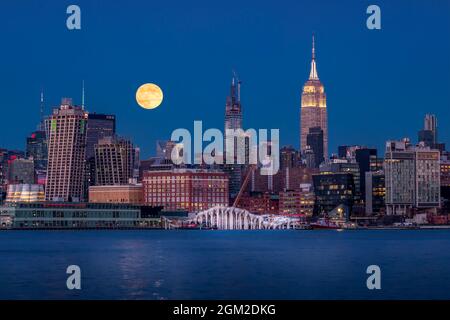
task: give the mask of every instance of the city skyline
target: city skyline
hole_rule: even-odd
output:
[[[414,141],[425,113],[437,114],[440,140],[449,143],[450,129],[444,126],[445,113],[450,103],[450,97],[445,87],[450,80],[449,44],[439,40],[448,28],[448,14],[433,5],[417,4],[403,9],[401,1],[395,4],[382,1],[383,15],[383,30],[371,31],[365,27],[365,8],[363,4],[350,7],[344,12],[334,3],[319,4],[293,3],[293,13],[287,13],[265,1],[257,10],[246,3],[233,9],[200,2],[189,11],[182,5],[172,10],[161,4],[148,13],[148,19],[142,19],[138,9],[125,18],[123,23],[115,24],[110,19],[120,17],[117,4],[102,8],[95,4],[79,1],[83,12],[83,29],[70,33],[64,28],[58,29],[57,5],[46,9],[23,5],[23,14],[36,28],[30,31],[1,12],[0,25],[3,29],[25,35],[23,41],[6,34],[5,45],[20,48],[29,40],[29,46],[15,59],[6,50],[0,62],[5,74],[0,78],[2,94],[3,114],[6,119],[22,119],[19,127],[11,120],[0,128],[0,144],[7,149],[24,149],[26,137],[35,129],[40,113],[40,91],[44,87],[46,114],[65,96],[73,97],[75,104],[81,104],[81,82],[85,79],[86,107],[88,111],[117,115],[119,132],[141,147],[143,159],[155,153],[155,141],[168,139],[172,130],[202,119],[206,126],[221,128],[223,124],[223,102],[227,94],[232,69],[236,69],[242,79],[244,128],[280,128],[281,145],[292,145],[299,150],[298,131],[299,102],[302,86],[309,74],[311,49],[311,33],[315,33],[321,77],[327,89],[329,113],[329,154],[337,152],[337,146],[358,144],[376,147],[383,154],[385,140],[409,137]],[[142,110],[134,101],[135,90],[144,82],[156,82],[165,92],[165,101],[156,111]],[[207,45],[201,40],[211,34],[204,27],[206,18],[218,37]],[[133,41],[147,34],[151,37],[137,49]],[[57,50],[57,41],[77,50]],[[156,42],[162,50],[148,50]],[[97,23],[94,14],[103,19],[104,24]],[[304,12],[315,11],[314,17],[308,17]],[[251,26],[247,20],[253,16],[255,26]],[[121,35],[133,33],[129,41]],[[230,46],[239,50],[225,50],[226,54],[220,52]],[[45,31],[48,37],[41,38],[38,33]],[[163,12],[167,18],[163,24],[160,16]],[[263,23],[273,16],[269,27]],[[120,60],[126,49],[128,59]],[[204,14],[205,10],[212,12],[208,19]],[[192,29],[182,29],[192,23]],[[114,41],[110,34],[118,34]],[[147,5],[139,3],[144,11]],[[218,15],[222,18],[210,22]]]

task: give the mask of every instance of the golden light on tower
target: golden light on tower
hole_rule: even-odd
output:
[[[163,93],[160,87],[155,84],[151,83],[147,83],[142,85],[137,89],[136,94],[136,101],[142,108],[147,109],[153,109],[158,107],[162,103],[163,99]]]

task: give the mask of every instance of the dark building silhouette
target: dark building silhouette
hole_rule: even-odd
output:
[[[296,150],[291,146],[285,146],[280,149],[280,169],[282,170],[286,168],[291,168],[298,167],[300,164],[300,155],[298,151]]]
[[[89,113],[87,121],[86,144],[86,159],[85,192],[85,198],[87,197],[88,187],[96,185],[96,178],[95,155],[95,145],[102,139],[106,137],[111,137],[115,135],[116,131],[116,120],[115,115],[101,114],[93,113]]]
[[[379,171],[375,172],[371,171],[365,173],[365,212],[367,215],[376,214],[383,214],[385,211],[385,201],[386,191],[385,180],[385,176],[383,171]]]
[[[360,190],[356,190],[361,194],[362,199],[365,199],[365,182],[366,177],[365,173],[371,171],[376,171],[380,169],[381,163],[379,163],[377,156],[377,150],[372,148],[363,148],[355,150],[355,159],[359,167],[360,173]]]
[[[328,215],[333,210],[340,205],[345,206],[348,210],[349,213],[351,213],[354,201],[355,186],[352,173],[324,173],[322,174],[313,175],[313,183],[315,196],[314,215]]]
[[[347,154],[347,150],[348,146],[340,145],[342,146],[338,146],[338,157],[341,158],[346,158]]]
[[[325,160],[324,157],[324,133],[321,127],[313,127],[309,129],[309,132],[306,138],[306,142],[309,147],[310,147],[314,154],[314,167],[318,168],[321,163]]]
[[[133,178],[136,159],[135,148],[131,141],[126,139],[115,137],[106,137],[99,140],[98,144],[95,145],[95,157],[96,179],[96,185],[100,186],[111,185],[124,185],[129,183],[129,180]]]
[[[39,130],[34,132],[27,138],[26,143],[26,158],[33,158],[34,162],[35,170],[38,171],[45,171],[47,168],[48,151],[46,133],[47,132]]]
[[[424,120],[424,128],[418,132],[418,142],[423,144],[428,147],[439,150],[441,152],[445,152],[445,143],[439,143],[438,138],[438,130],[437,119],[435,115],[430,114],[426,114]]]

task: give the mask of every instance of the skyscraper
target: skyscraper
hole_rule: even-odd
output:
[[[86,164],[85,168],[86,172],[85,177],[85,185],[84,189],[85,193],[85,198],[89,197],[88,196],[88,192],[89,186],[97,185],[96,184],[95,149],[94,151],[95,146],[102,138],[114,136],[116,131],[116,122],[115,115],[105,114],[89,113],[87,121],[86,138]],[[84,92],[84,85],[83,87],[83,94]]]
[[[434,147],[437,143],[437,120],[435,116],[436,115],[427,114],[424,119],[424,129],[419,131],[418,134],[418,142],[422,142],[426,145],[424,146]]]
[[[356,190],[356,192],[360,192],[362,199],[365,199],[365,193],[366,189],[365,184],[366,172],[375,171],[380,169],[381,165],[380,161],[377,156],[377,149],[371,148],[367,148],[363,147],[355,151],[355,159],[359,166],[360,174],[360,190]]]
[[[324,160],[324,141],[323,130],[319,127],[313,127],[309,129],[309,132],[307,136],[307,145],[310,147],[314,154],[314,166],[312,167],[318,168],[320,165]]]
[[[234,73],[230,89],[230,95],[226,98],[225,119],[225,138],[224,159],[226,159],[227,147],[233,142],[229,140],[234,138],[234,163],[230,164],[225,162],[224,169],[228,174],[229,178],[229,190],[231,197],[236,196],[241,186],[243,168],[242,164],[237,164],[237,157],[239,152],[245,152],[245,150],[240,150],[238,141],[235,135],[228,135],[226,130],[235,130],[242,129],[242,111],[240,97],[240,90],[241,82]]]
[[[419,143],[422,142],[426,146],[436,149],[440,150],[441,152],[445,151],[445,143],[439,143],[438,139],[437,120],[436,116],[432,114],[426,114],[424,120],[424,128],[418,132],[418,139]]]
[[[228,129],[242,129],[242,114],[240,96],[240,90],[241,82],[236,75],[233,75],[232,82],[230,89],[230,94],[226,99],[225,122],[225,132],[227,128]]]
[[[115,115],[89,113],[87,122],[86,145],[86,159],[89,159],[95,156],[94,147],[99,141],[101,139],[105,137],[111,137],[115,135],[116,131],[116,122]]]
[[[47,158],[48,154],[46,132],[39,130],[34,132],[28,137],[26,141],[26,157],[33,158],[36,172],[45,171],[47,167]]]
[[[135,149],[131,141],[122,138],[112,137],[106,137],[101,139],[95,146],[95,157],[96,179],[96,185],[123,185],[128,184],[129,180],[133,178],[135,160]]]
[[[35,180],[35,174],[34,169],[35,167],[33,159],[28,159],[17,158],[8,161],[8,185],[13,183],[18,184],[34,184]]]
[[[323,149],[324,158],[328,159],[328,126],[327,115],[326,96],[323,84],[320,82],[317,71],[315,57],[315,46],[314,37],[313,35],[312,54],[311,69],[309,78],[303,88],[301,99],[301,121],[300,144],[302,153],[306,149],[307,143],[306,139],[310,128],[319,127],[323,130]]]
[[[338,173],[333,173],[328,172],[314,175],[313,176],[313,181],[315,197],[315,202],[314,211],[315,215],[329,215],[333,210],[339,206],[343,206],[345,214],[349,216],[353,209],[355,188],[353,176],[351,173],[346,173],[342,172]]]
[[[298,167],[300,164],[300,156],[297,150],[296,150],[291,146],[285,146],[280,149],[280,170],[284,170],[286,168],[291,168]]]
[[[440,206],[440,151],[421,146],[411,146],[408,139],[400,141],[390,141],[386,142],[385,163],[386,203],[387,215],[407,215],[412,214],[414,210],[420,210],[436,213],[436,209]]]
[[[68,98],[64,98],[59,108],[55,108],[52,115],[48,118],[48,154],[47,183],[45,195],[46,200],[51,201],[82,201],[83,197],[85,166],[86,128],[87,113],[80,107],[72,105],[72,100]]]

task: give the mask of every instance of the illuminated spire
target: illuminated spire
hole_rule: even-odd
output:
[[[312,54],[311,69],[309,79],[312,80],[319,80],[319,79],[316,66],[315,57],[315,40],[314,35],[313,33],[312,40]]]

